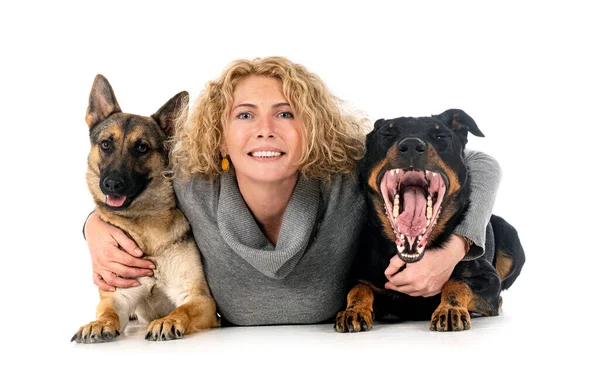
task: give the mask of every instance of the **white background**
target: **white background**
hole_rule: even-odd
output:
[[[3,371],[15,371],[13,379],[44,375],[104,379],[143,376],[247,377],[254,378],[370,377],[434,379],[502,378],[536,374],[587,379],[598,377],[591,353],[597,351],[598,339],[597,155],[600,150],[598,108],[599,103],[598,12],[584,2],[446,2],[412,1],[391,6],[372,0],[363,2],[264,1],[192,3],[56,2],[26,2],[0,6],[0,38],[1,208],[0,282]],[[84,179],[89,141],[84,116],[93,77],[99,72],[109,78],[123,111],[149,115],[180,90],[188,90],[194,99],[208,80],[215,78],[231,60],[281,54],[317,73],[335,93],[374,119],[437,114],[449,108],[461,108],[471,115],[487,137],[470,139],[470,147],[488,152],[499,161],[504,173],[494,210],[518,228],[528,261],[515,286],[504,294],[504,308],[500,317],[474,320],[470,332],[443,334],[427,332],[427,322],[377,326],[369,333],[338,335],[329,326],[233,328],[211,331],[169,343],[146,343],[141,329],[134,329],[115,343],[85,346],[68,342],[77,327],[93,319],[98,294],[91,278],[91,265],[80,227],[93,206]]]

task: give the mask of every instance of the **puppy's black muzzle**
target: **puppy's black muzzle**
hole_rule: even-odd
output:
[[[398,150],[400,159],[405,163],[407,167],[410,166],[418,168],[423,168],[424,162],[424,154],[427,148],[427,144],[422,140],[418,138],[414,137],[409,137],[404,139],[398,143]]]
[[[133,182],[128,177],[123,175],[121,171],[112,170],[108,171],[102,175],[100,183],[100,187],[102,191],[105,195],[111,195],[128,196],[134,192]]]

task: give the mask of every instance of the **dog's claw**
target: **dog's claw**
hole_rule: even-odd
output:
[[[341,333],[350,332],[354,332],[367,331],[372,328],[373,320],[373,315],[372,311],[368,310],[346,310],[338,313],[334,327],[336,331]]]
[[[444,306],[439,306],[433,314],[431,320],[429,327],[431,331],[445,332],[446,331],[458,331],[469,330],[471,325],[470,322],[470,316],[468,310],[462,307]]]

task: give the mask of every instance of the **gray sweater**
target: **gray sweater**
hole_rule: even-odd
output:
[[[345,305],[349,270],[356,253],[361,230],[365,221],[365,198],[352,176],[337,175],[329,184],[300,177],[284,215],[276,248],[267,240],[255,221],[240,193],[234,176],[230,172],[222,174],[215,182],[200,176],[186,183],[174,183],[179,205],[192,226],[195,239],[201,252],[206,277],[220,314],[225,321],[237,325],[306,324],[323,322],[332,319]],[[466,151],[465,155],[472,182],[472,206],[466,220],[454,231],[471,239],[474,244],[466,259],[472,259],[483,254],[486,243],[486,226],[489,220],[500,178],[500,168],[493,158],[480,152]]]

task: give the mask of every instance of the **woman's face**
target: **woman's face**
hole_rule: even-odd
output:
[[[298,162],[301,156],[304,143],[304,125],[300,120],[295,118],[290,105],[283,94],[282,82],[274,78],[261,76],[249,76],[238,83],[233,95],[233,104],[224,129],[224,149],[233,163],[239,181],[242,177],[247,181],[273,184],[291,179],[297,176],[298,170]]]

